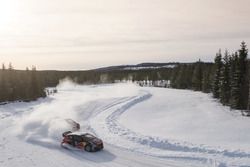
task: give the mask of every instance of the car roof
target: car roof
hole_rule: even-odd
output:
[[[73,132],[71,133],[67,134],[70,135],[77,135],[81,136],[88,135],[95,136],[89,133],[77,132]]]

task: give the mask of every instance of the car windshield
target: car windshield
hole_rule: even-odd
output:
[[[84,137],[92,139],[93,138],[95,138],[93,135],[89,134],[85,134]]]

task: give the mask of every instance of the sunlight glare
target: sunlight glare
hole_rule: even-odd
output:
[[[9,0],[0,0],[0,26],[4,26],[5,25],[11,21],[15,20],[15,16],[17,11],[17,3],[13,3],[13,1]]]

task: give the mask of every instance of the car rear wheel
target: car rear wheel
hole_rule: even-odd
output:
[[[84,151],[91,152],[92,150],[92,149],[91,145],[87,144],[89,145],[86,145],[84,149],[86,150]]]

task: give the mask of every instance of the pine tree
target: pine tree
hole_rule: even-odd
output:
[[[231,64],[230,72],[232,76],[231,87],[231,101],[230,103],[232,108],[237,109],[246,109],[248,104],[248,95],[249,87],[248,89],[247,70],[247,60],[248,50],[247,50],[245,42],[242,42],[241,44],[241,48],[238,53],[237,51],[235,54]]]
[[[249,65],[250,67],[250,61],[248,61],[247,67],[248,67],[247,71],[248,69],[248,102],[247,106],[248,116],[250,116],[250,70]]]
[[[239,65],[240,67],[238,52],[235,52],[235,53],[232,57],[230,65],[231,84],[231,93],[230,106],[234,109],[240,109],[240,70]]]
[[[6,73],[6,69],[4,64],[2,64],[2,70],[0,72],[0,91],[1,93],[0,98],[0,102],[8,101],[7,100],[7,88]]]
[[[223,58],[223,64],[221,69],[220,84],[220,92],[219,90],[220,94],[220,99],[221,103],[225,105],[229,103],[230,95],[230,73],[229,68],[230,70],[230,65],[229,54],[227,50],[225,52],[225,56]]]
[[[16,97],[16,86],[17,82],[14,80],[16,80],[14,68],[13,69],[12,63],[9,63],[8,68],[6,72],[7,74],[6,73],[7,83],[7,94],[8,98],[7,96],[8,101],[12,101],[16,100],[15,95]]]
[[[38,83],[36,73],[36,67],[34,66],[32,66],[31,77],[31,85],[30,83],[31,87],[31,100],[35,100],[38,96],[39,92],[38,91]]]
[[[195,64],[195,68],[193,73],[192,82],[192,86],[195,91],[201,91],[202,89],[202,80],[203,74],[202,67],[202,63],[200,60]]]
[[[202,92],[207,93],[209,93],[210,89],[210,85],[209,82],[210,82],[209,78],[210,70],[205,70],[207,71],[204,71],[202,79]]]
[[[35,100],[40,97],[45,97],[46,95],[45,91],[44,90],[43,84],[42,84],[40,79],[39,81],[37,70],[36,72],[36,68],[37,67],[33,66],[31,72],[31,96],[32,100]]]
[[[243,41],[241,44],[241,49],[239,51],[239,62],[240,66],[239,68],[241,72],[241,77],[243,78],[245,75],[247,68],[247,63],[246,59],[247,61],[248,51],[247,46],[245,42]]]
[[[10,62],[8,67],[8,71],[9,69],[10,71],[14,69],[11,62]]]
[[[221,73],[222,63],[222,59],[221,50],[218,50],[220,51],[216,54],[215,61],[215,72],[213,82],[213,91],[212,89],[213,97],[215,98],[219,98],[220,96],[220,79]]]
[[[245,109],[247,108],[248,98],[248,89],[247,72],[247,58],[248,52],[247,47],[244,41],[241,44],[241,49],[239,51],[239,74],[240,98],[240,109]]]
[[[3,71],[6,70],[4,62],[2,65],[2,69]]]
[[[186,83],[184,82],[186,81],[184,77],[185,77],[186,66],[185,65],[181,65],[180,68],[178,75],[176,78],[176,82],[175,80],[176,84],[176,88],[181,89],[186,89],[187,87]]]
[[[181,65],[179,65],[172,71],[170,80],[171,82],[171,87],[173,88],[177,88],[178,84],[176,83],[178,82],[177,79],[178,75],[179,77]]]
[[[211,92],[212,83],[213,79],[213,74],[214,74],[213,70],[213,66],[210,64],[206,64],[204,69],[203,71],[202,86],[202,92],[207,93]]]

